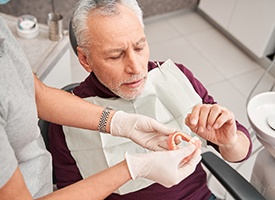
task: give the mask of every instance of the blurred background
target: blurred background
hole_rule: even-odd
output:
[[[37,18],[39,23],[47,24],[47,16],[52,10],[52,3],[54,2],[55,11],[60,13],[64,18],[64,29],[68,29],[69,20],[72,14],[72,9],[79,0],[54,0],[56,1],[48,0],[14,0],[5,5],[0,5],[0,11],[7,14],[11,14],[18,17],[19,16],[27,13],[33,15]],[[194,7],[198,4],[198,0],[183,0],[185,1],[177,0],[138,0],[139,4],[143,10],[145,18],[151,16],[159,15],[165,13],[182,9]]]

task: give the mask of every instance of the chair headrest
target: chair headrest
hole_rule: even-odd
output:
[[[73,30],[72,25],[72,19],[70,19],[69,26],[69,35],[70,43],[76,55],[77,55],[77,45],[78,47],[76,37]]]

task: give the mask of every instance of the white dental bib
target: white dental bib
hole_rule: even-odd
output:
[[[92,103],[104,107],[110,107],[116,110],[121,110],[130,113],[136,113],[145,115],[155,119],[160,122],[168,126],[173,127],[186,133],[192,134],[190,130],[184,123],[186,115],[190,112],[195,105],[200,104],[202,100],[196,92],[187,78],[182,72],[171,60],[168,60],[158,68],[149,71],[148,77],[143,94],[134,100],[126,100],[119,98],[111,98],[105,99],[97,97],[91,97],[84,99]],[[93,131],[63,126],[63,129],[67,145],[78,167],[83,178],[87,177],[112,166],[123,160],[126,150],[129,154],[144,153],[149,151],[138,145],[129,139],[120,137],[116,137],[96,131]],[[140,178],[128,182],[117,190],[116,193],[123,194],[136,191],[151,185],[153,182],[144,178]]]

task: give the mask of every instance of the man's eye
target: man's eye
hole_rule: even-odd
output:
[[[139,52],[143,50],[145,48],[142,47],[140,48],[135,48],[135,51]]]
[[[121,56],[121,55],[117,56],[110,57],[110,59],[114,60],[118,60]]]

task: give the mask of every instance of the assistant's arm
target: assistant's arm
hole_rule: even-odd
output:
[[[62,90],[49,87],[44,84],[34,75],[35,91],[36,104],[39,118],[58,124],[92,130],[97,130],[101,115],[104,109],[104,108],[90,103],[76,96]],[[174,132],[174,129],[167,127],[148,117],[136,114],[130,114],[120,111],[116,112],[111,109],[106,125],[106,132],[116,136],[125,137],[150,150],[162,150],[167,149],[166,139],[168,135]]]
[[[130,155],[126,154],[126,160],[123,161],[114,166],[89,177],[69,186],[49,194],[43,197],[39,198],[39,200],[58,200],[62,199],[71,200],[81,200],[83,199],[100,200],[106,197],[129,180],[144,177],[161,184],[166,187],[170,187],[177,184],[192,173],[193,173],[201,158],[201,153],[200,149],[196,149],[193,144],[188,144],[190,145],[177,150],[152,152],[145,154],[138,154]],[[27,188],[19,168],[18,166],[9,181],[0,189],[1,200],[20,199],[28,200],[32,198]],[[191,159],[186,162],[182,163],[183,159],[191,155]]]
[[[59,124],[81,128],[93,130],[97,130],[101,114],[104,108],[95,105],[85,101],[80,98],[65,91],[47,86],[44,84],[34,75],[35,91],[35,95],[39,118],[52,122]],[[111,111],[107,122],[106,129],[107,132],[110,132],[110,123],[113,115],[116,111]]]
[[[38,199],[41,200],[48,199],[52,200],[57,199],[65,199],[69,200],[91,199],[96,200],[103,199],[131,179],[131,177],[127,165],[126,160],[120,163],[97,174],[67,187],[40,198]],[[30,193],[27,188],[20,170],[18,166],[13,175],[10,179],[0,190],[1,200],[20,199],[29,200],[33,199]]]

